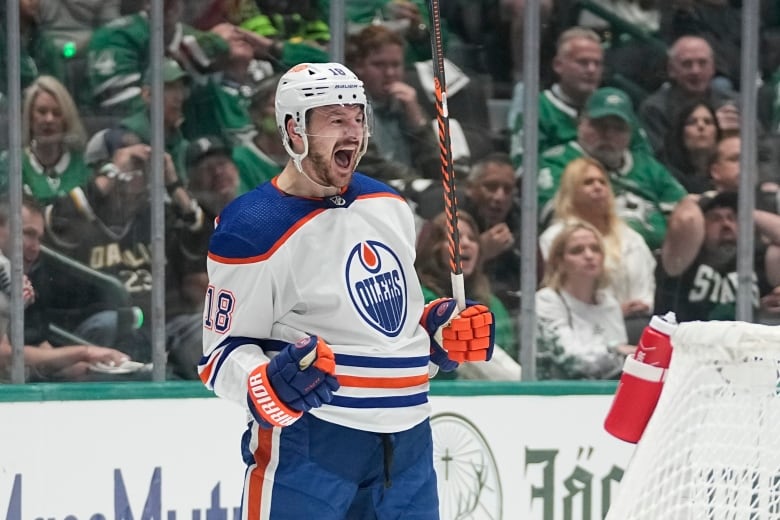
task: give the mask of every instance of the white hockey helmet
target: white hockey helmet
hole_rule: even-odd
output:
[[[366,150],[368,141],[370,110],[362,83],[351,70],[339,63],[301,63],[288,70],[280,79],[276,90],[275,107],[277,126],[287,153],[291,156],[300,171],[301,163],[308,153],[308,141],[305,129],[307,111],[313,108],[330,105],[361,105],[364,110],[364,137],[358,155],[358,162]],[[294,119],[297,132],[302,136],[304,148],[302,153],[293,152],[285,123],[289,117]]]

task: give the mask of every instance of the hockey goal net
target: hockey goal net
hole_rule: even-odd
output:
[[[780,328],[741,322],[691,322],[681,324],[672,336],[673,356],[658,405],[635,451],[620,485],[620,490],[607,515],[608,520],[780,520],[780,393],[778,373],[780,369]]]

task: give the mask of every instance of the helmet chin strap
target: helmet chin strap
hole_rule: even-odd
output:
[[[308,155],[308,140],[305,133],[302,128],[295,128],[303,137],[304,150],[300,153],[296,153],[292,148],[288,140],[283,140],[283,146],[292,160],[298,172],[309,182],[318,188],[319,192],[319,196],[324,197],[332,196],[338,194],[339,188],[335,186],[323,184],[316,181],[309,175],[305,172],[302,163],[303,159]]]
[[[304,170],[302,162],[308,155],[309,149],[308,136],[313,134],[307,134],[303,128],[297,126],[296,130],[303,138],[303,144],[304,148],[301,153],[296,153],[292,148],[288,140],[283,140],[283,145],[294,164],[298,172],[309,182],[321,190],[319,196],[324,197],[330,197],[339,194],[341,189],[337,186],[325,184],[316,181],[308,174]],[[355,162],[356,166],[366,151],[368,139],[368,131],[364,124],[365,134],[363,137],[361,145],[357,151],[357,157]]]
[[[318,188],[322,190],[320,196],[325,197],[333,196],[338,194],[340,190],[337,186],[322,184],[312,179],[304,170],[300,158],[295,157],[293,161],[297,169],[305,179],[314,185]],[[331,193],[330,190],[334,190]]]

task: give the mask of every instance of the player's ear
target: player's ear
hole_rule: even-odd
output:
[[[286,121],[287,128],[287,132],[291,139],[295,139],[296,138],[300,139],[303,133],[301,127],[297,125],[295,120],[293,117],[289,117]]]

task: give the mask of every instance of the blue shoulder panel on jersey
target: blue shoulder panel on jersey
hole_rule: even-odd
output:
[[[338,205],[333,202],[332,198],[306,198],[286,195],[269,182],[235,199],[224,209],[219,219],[219,223],[210,240],[209,254],[226,259],[245,260],[260,259],[269,254],[285,235],[298,224],[325,210],[347,208],[360,196],[385,193],[392,196],[400,196],[395,190],[383,183],[359,173],[355,173],[348,189],[341,195],[342,203]]]
[[[287,196],[274,187],[272,183],[265,183],[259,187],[238,197],[225,208],[219,218],[219,223],[210,240],[209,253],[225,258],[234,259],[249,259],[267,254],[278,241],[298,222],[320,209],[321,205],[319,200]]]
[[[359,172],[355,172],[350,187],[344,197],[351,201],[358,196],[363,195],[383,193],[391,194],[396,196],[400,196],[398,192],[393,188],[386,184],[373,178]],[[351,198],[347,195],[354,191]]]

